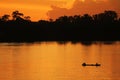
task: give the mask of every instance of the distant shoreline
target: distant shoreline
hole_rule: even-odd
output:
[[[54,22],[51,18],[49,21],[43,20],[41,20],[37,22],[33,22],[31,21],[29,16],[25,18],[20,17],[24,15],[18,11],[14,11],[13,14],[13,20],[9,20],[9,15],[5,15],[0,18],[0,42],[31,42],[48,41],[71,41],[76,42],[91,41],[120,41],[120,19],[115,11],[106,11],[102,13],[96,14],[92,16],[91,16],[88,14],[86,14],[82,16],[78,15],[70,16],[62,16],[57,19]]]

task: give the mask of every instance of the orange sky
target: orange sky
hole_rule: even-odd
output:
[[[3,0],[1,1],[0,2],[0,15],[2,16],[4,14],[11,14],[14,10],[18,10],[23,13],[27,16],[31,16],[31,18],[34,22],[35,21],[42,19],[54,18],[54,19],[62,15],[70,15],[81,14],[81,15],[85,13],[93,14],[96,13],[106,10],[116,10],[119,14],[120,8],[120,0]]]

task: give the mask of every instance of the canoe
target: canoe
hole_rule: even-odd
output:
[[[95,64],[89,64],[83,63],[82,66],[100,66],[102,65],[97,63]]]

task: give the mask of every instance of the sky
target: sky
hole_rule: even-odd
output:
[[[18,10],[20,12],[24,13],[25,16],[31,16],[31,20],[35,21],[43,19],[51,19],[49,18],[55,19],[63,15],[82,15],[86,13],[91,14],[91,15],[97,13],[103,12],[105,10],[114,10],[120,14],[120,0],[0,0],[0,16],[4,15],[5,14],[12,14],[13,11]]]

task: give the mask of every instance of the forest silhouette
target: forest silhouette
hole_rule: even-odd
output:
[[[24,14],[16,10],[17,11],[13,11],[11,15],[5,14],[4,15],[0,17],[0,42],[27,42],[46,41],[71,41],[75,42],[80,41],[120,41],[120,19],[115,11],[110,11],[112,10],[105,11],[102,13],[95,14],[91,16],[92,15],[86,14],[82,15],[67,16],[65,15],[60,17],[55,20],[51,19],[47,20],[40,20],[35,22],[30,20],[30,16],[24,16]],[[12,17],[12,19],[9,18]]]

